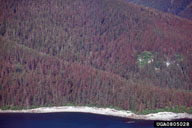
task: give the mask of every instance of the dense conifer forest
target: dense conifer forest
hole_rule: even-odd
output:
[[[19,108],[29,108],[33,106],[58,106],[70,104],[77,105],[89,105],[105,107],[112,106],[128,110],[133,110],[139,112],[146,110],[162,109],[167,108],[178,107],[178,109],[190,109],[192,105],[192,21],[184,19],[152,9],[142,7],[131,4],[124,0],[30,0],[0,0],[0,107],[4,109]]]

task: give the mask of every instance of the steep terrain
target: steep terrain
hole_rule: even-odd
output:
[[[131,2],[135,4],[144,6],[157,9],[161,11],[169,13],[180,16],[184,18],[192,19],[192,5],[191,7],[192,1],[190,0],[157,0],[159,1],[155,0],[127,0],[125,1]]]
[[[49,56],[13,42],[0,40],[1,44],[0,61],[1,61],[0,70],[0,79],[1,83],[0,90],[0,106],[5,109],[10,108],[17,108],[35,106],[65,105],[71,103],[75,105],[90,105],[108,107],[113,106],[129,110],[141,111],[145,109],[149,109],[153,110],[158,108],[162,108],[176,106],[180,106],[191,107],[192,101],[192,93],[184,90],[168,89],[164,89],[154,86],[150,83],[144,83],[141,81],[134,82],[131,80],[127,80],[113,74],[94,69],[89,66],[84,66],[78,63],[69,63],[64,61],[60,61],[58,58]]]
[[[103,106],[117,106],[126,109],[138,110],[163,108],[167,107],[178,106],[192,107],[192,40],[192,22],[187,20],[153,10],[136,6],[122,0],[57,0],[53,1],[49,0],[43,0],[40,2],[37,0],[21,0],[17,1],[11,0],[2,0],[0,6],[1,13],[0,17],[1,21],[0,30],[0,54],[1,60],[0,75],[0,104],[2,107],[9,106],[25,106],[29,107],[33,105],[64,105],[68,103],[79,104],[89,104]]]

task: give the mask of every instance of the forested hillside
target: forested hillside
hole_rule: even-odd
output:
[[[16,1],[12,0],[1,0],[0,9],[0,81],[0,106],[3,108],[8,107],[23,107],[53,105],[65,105],[69,103],[80,105],[116,106],[125,109],[141,111],[147,109],[154,109],[178,106],[192,107],[192,101],[192,23],[191,21],[180,18],[151,9],[148,9],[131,4],[123,0],[53,0],[30,0],[20,0]]]
[[[192,93],[187,91],[172,89],[171,90],[153,86],[152,83],[144,83],[138,80],[135,84],[132,80],[127,80],[113,74],[94,69],[89,66],[84,66],[78,63],[70,63],[63,61],[61,61],[55,57],[48,56],[21,45],[8,41],[1,40],[1,65],[0,70],[1,72],[0,77],[1,85],[0,92],[1,106],[4,108],[18,108],[22,106],[26,107],[35,106],[60,105],[66,105],[70,103],[77,105],[90,105],[107,107],[109,106],[113,106],[129,110],[134,110],[141,111],[145,109],[155,109],[176,106],[176,105],[190,107],[192,103]]]

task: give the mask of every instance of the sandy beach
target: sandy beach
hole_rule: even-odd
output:
[[[63,112],[77,112],[90,113],[97,114],[108,115],[112,116],[123,117],[133,119],[151,120],[170,120],[186,118],[192,119],[192,114],[182,113],[164,112],[160,112],[151,114],[143,115],[137,115],[131,112],[132,111],[117,110],[109,108],[99,108],[95,107],[79,106],[62,106],[60,107],[42,107],[33,109],[19,110],[0,110],[0,113],[46,113]]]

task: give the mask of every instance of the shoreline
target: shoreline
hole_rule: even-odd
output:
[[[104,115],[120,117],[132,119],[147,120],[167,120],[167,121],[171,120],[189,118],[187,119],[192,119],[192,114],[184,113],[163,112],[153,113],[145,115],[138,115],[130,111],[122,110],[117,110],[109,108],[99,108],[95,107],[79,106],[62,106],[58,107],[42,107],[33,109],[17,110],[1,110],[0,108],[0,113],[47,113],[64,112],[77,112],[88,113]]]

